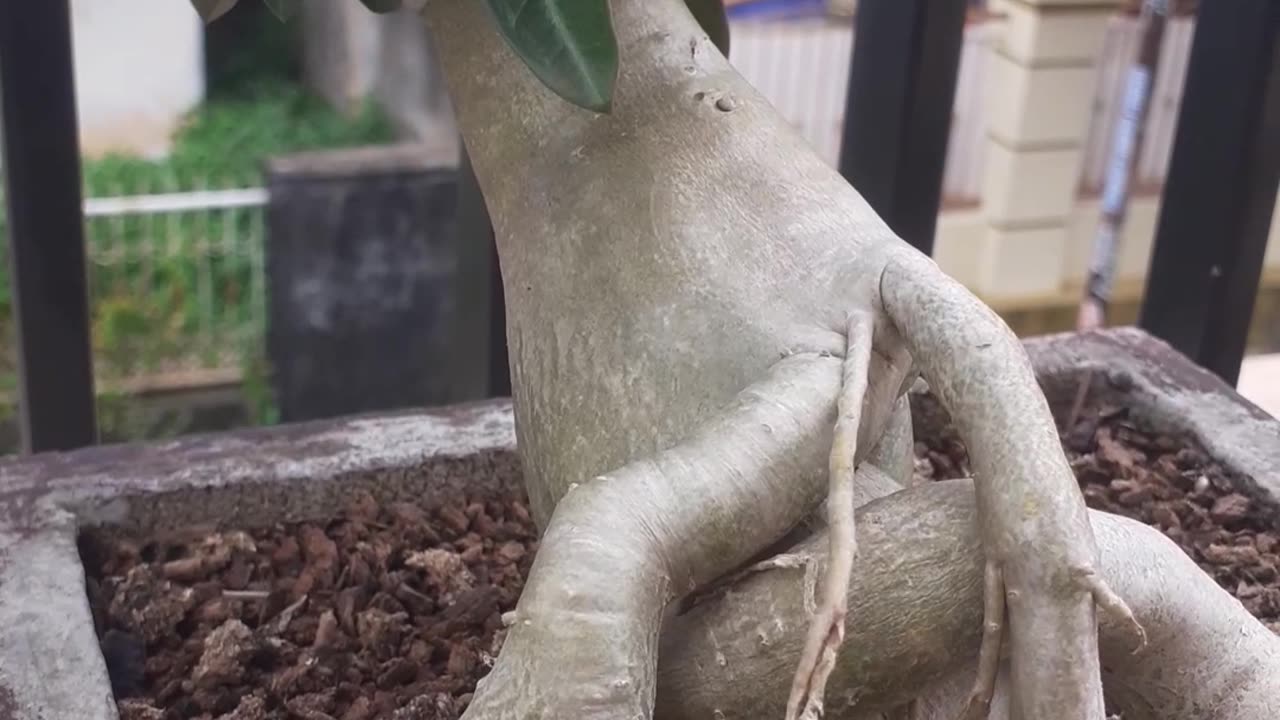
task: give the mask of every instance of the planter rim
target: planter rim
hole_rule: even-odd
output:
[[[35,716],[72,720],[119,720],[94,626],[76,540],[81,526],[103,523],[146,529],[193,526],[216,518],[239,523],[313,518],[340,507],[357,487],[388,497],[413,498],[508,489],[520,482],[511,401],[497,400],[434,409],[370,415],[189,437],[168,441],[105,446],[0,461],[0,628],[13,631],[0,632],[0,720]],[[1065,334],[1028,339],[1023,343],[1047,396],[1073,386],[1086,371],[1128,398],[1140,417],[1171,430],[1189,433],[1256,495],[1273,503],[1280,495],[1280,423],[1160,341],[1132,328],[1077,335]]]
[[[1094,372],[1093,387],[1105,384],[1131,398],[1130,407],[1141,418],[1164,432],[1189,435],[1246,486],[1239,489],[1280,511],[1280,421],[1238,393],[1234,387],[1198,365],[1166,343],[1137,328],[1125,327],[1087,333],[1065,333],[1029,339],[1024,343],[1042,385],[1071,381],[1075,386],[1087,371]]]
[[[0,460],[0,531],[31,532],[46,524],[60,523],[64,512],[71,512],[80,524],[116,523],[128,513],[130,502],[173,493],[212,493],[244,486],[284,488],[306,482],[405,473],[443,463],[499,453],[514,454],[516,445],[511,403],[506,399],[418,410],[360,415],[335,419],[189,436],[173,440],[110,445]]]
[[[509,398],[433,408],[364,415],[192,436],[172,440],[110,445],[0,460],[0,531],[33,530],[69,511],[82,523],[115,523],[127,512],[130,499],[175,492],[211,492],[243,485],[295,484],[309,481],[413,469],[485,454],[514,453],[516,444],[512,407]],[[1042,386],[1075,384],[1085,371],[1093,371],[1095,387],[1102,383],[1132,396],[1134,409],[1145,419],[1167,431],[1190,434],[1231,471],[1249,480],[1250,490],[1271,501],[1280,501],[1280,422],[1237,393],[1235,389],[1157,339],[1135,328],[1119,328],[1082,334],[1066,333],[1024,339],[1023,343]]]

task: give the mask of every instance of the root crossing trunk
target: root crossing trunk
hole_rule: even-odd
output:
[[[1028,362],[1012,333],[988,308],[896,237],[851,186],[816,155],[764,98],[745,82],[702,32],[682,0],[610,0],[621,61],[611,115],[598,115],[566,104],[538,82],[499,37],[482,5],[474,0],[430,0],[425,7],[468,150],[494,223],[505,291],[518,441],[534,514],[546,536],[506,646],[468,717],[650,717],[657,636],[672,602],[746,565],[812,516],[827,492],[832,553],[806,659],[783,673],[798,680],[793,710],[818,709],[833,653],[880,642],[874,631],[841,645],[844,584],[853,552],[848,477],[883,440],[914,364],[944,399],[973,456],[985,562],[992,563],[990,591],[1007,603],[1011,698],[1016,713],[1040,719],[1103,720],[1095,609],[1125,613],[1099,573],[1094,533]],[[830,445],[841,393],[839,444]],[[987,662],[977,696],[986,694]]]
[[[827,503],[830,550],[822,592],[792,687],[785,720],[815,720],[822,714],[824,690],[838,651],[844,640],[847,609],[847,589],[856,554],[856,540],[854,508],[855,455],[870,362],[873,322],[869,313],[855,313],[850,319],[835,429],[828,470],[830,484]]]

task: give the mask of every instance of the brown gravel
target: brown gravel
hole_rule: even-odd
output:
[[[460,499],[433,509],[404,504],[380,506],[369,495],[353,497],[347,511],[327,522],[157,538],[134,538],[103,531],[87,532],[80,543],[89,573],[90,596],[124,720],[180,719],[264,720],[282,718],[305,720],[452,720],[462,711],[478,679],[487,671],[501,641],[501,613],[513,608],[536,547],[535,532],[522,499]]]
[[[1063,443],[1089,507],[1135,519],[1161,530],[1270,628],[1280,633],[1280,512],[1236,491],[1243,486],[1190,439],[1157,433],[1134,421],[1123,407],[1087,408],[1071,431],[1063,433]],[[916,442],[917,473],[937,479],[961,477],[968,473],[967,452],[951,428]],[[926,398],[921,405],[933,405]]]
[[[513,608],[536,548],[535,532],[522,498],[461,498],[429,508],[410,504],[381,505],[368,495],[357,495],[338,517],[325,521],[242,531],[192,533],[184,537],[138,538],[97,530],[82,538],[92,605],[124,720],[374,720],[453,720],[465,707],[478,679],[486,673],[502,641],[501,613]],[[1132,517],[1160,528],[1257,616],[1280,633],[1280,530],[1276,513],[1237,491],[1228,474],[1191,442],[1149,431],[1133,423],[1122,408],[1089,409],[1063,440],[1090,507]],[[964,446],[946,424],[926,420],[924,427],[945,428],[922,436],[917,445],[917,472],[935,479],[964,476],[969,470]],[[926,397],[915,408],[927,416],[939,412]]]

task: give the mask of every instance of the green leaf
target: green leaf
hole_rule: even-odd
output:
[[[729,27],[726,11],[723,0],[685,0],[687,7],[703,29],[724,56],[728,58],[729,50]]]
[[[610,112],[618,68],[618,50],[607,0],[485,0],[495,19],[502,36],[538,79],[559,96],[575,105],[603,113]]]
[[[363,5],[370,11],[377,14],[384,14],[394,12],[400,9],[401,5],[401,0],[360,0]]]
[[[287,21],[296,15],[300,6],[300,0],[264,0],[266,5],[276,17],[282,21]]]
[[[212,22],[232,9],[236,4],[238,0],[191,0],[195,9],[206,23]]]

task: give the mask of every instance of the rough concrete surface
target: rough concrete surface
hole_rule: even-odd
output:
[[[246,523],[313,517],[339,505],[337,498],[350,492],[353,483],[372,491],[376,497],[412,496],[478,482],[509,481],[515,471],[515,439],[509,402],[485,402],[433,410],[347,418],[183,438],[171,441],[110,446],[0,461],[0,527],[37,528],[61,508],[70,509],[81,523],[111,523],[143,530],[215,523],[221,520]]]
[[[1110,394],[1125,393],[1127,403],[1143,418],[1165,432],[1189,432],[1216,458],[1245,479],[1247,492],[1268,503],[1280,503],[1280,421],[1239,394],[1231,385],[1172,350],[1170,346],[1133,327],[1082,334],[1067,333],[1031,339],[1024,343],[1050,403],[1065,407],[1073,401],[1085,371],[1094,372],[1090,392]]]
[[[108,719],[117,716],[106,669],[95,634],[82,569],[77,552],[75,519],[66,513],[59,524],[33,533],[0,533],[0,719]]]
[[[343,505],[343,499],[356,489],[368,490],[381,500],[424,499],[478,483],[507,484],[520,482],[510,403],[497,401],[446,408],[332,420],[0,461],[0,720],[117,720],[85,595],[84,578],[75,543],[77,528],[92,524],[122,525],[141,531],[230,523],[242,526],[320,517]],[[1123,393],[1136,413],[1169,429],[1191,432],[1246,483],[1250,492],[1271,502],[1280,497],[1280,423],[1239,396],[1233,389],[1138,330],[1122,329],[1084,335],[1057,335],[1025,342],[1048,398],[1058,407],[1071,402],[1084,370],[1094,370],[1093,393]]]
[[[102,447],[0,462],[0,720],[117,720],[117,713],[88,607],[83,570],[75,545],[77,527],[104,522],[149,530],[229,523],[249,525],[316,517],[343,505],[343,497],[360,488],[384,500],[430,499],[430,495],[480,483],[514,483],[519,477],[510,404],[499,401],[412,413],[362,417],[196,437],[167,442]]]

